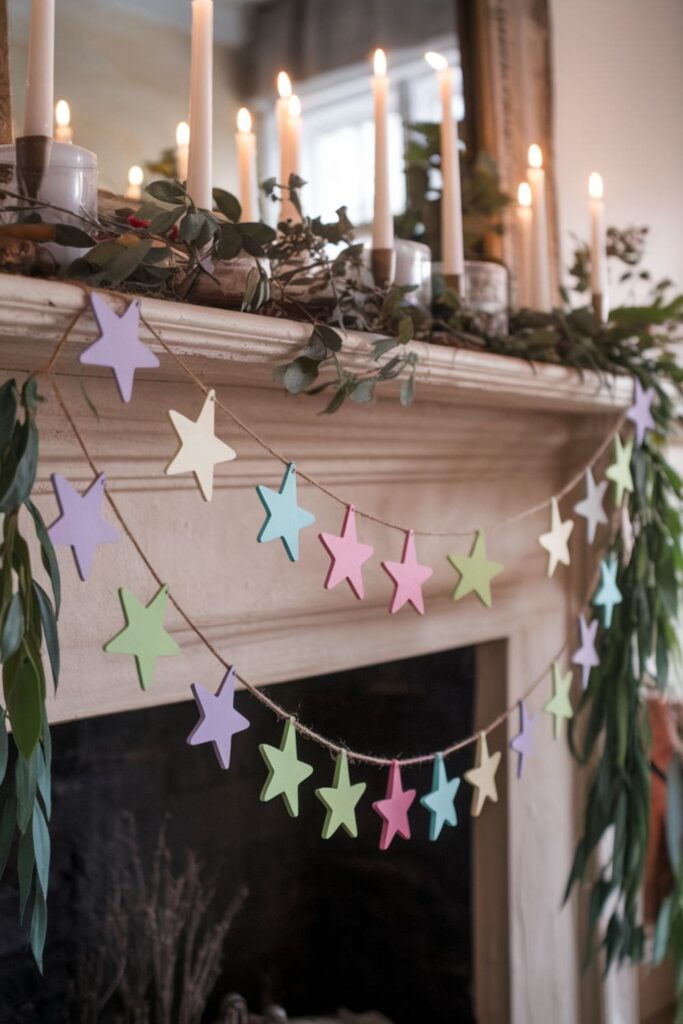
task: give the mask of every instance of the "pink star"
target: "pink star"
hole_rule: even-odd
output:
[[[405,839],[410,839],[410,828],[408,818],[408,812],[416,796],[416,790],[402,790],[400,765],[397,761],[393,761],[389,770],[389,779],[386,798],[373,803],[372,807],[383,820],[379,846],[381,850],[387,850],[396,834]]]
[[[92,308],[100,329],[100,337],[79,355],[82,364],[110,367],[113,371],[121,398],[126,404],[131,400],[135,371],[139,368],[157,368],[160,364],[158,358],[139,338],[140,303],[137,299],[131,302],[120,318],[105,299],[93,292],[90,297]]]
[[[362,566],[374,553],[373,546],[357,542],[355,519],[355,511],[353,506],[348,506],[340,536],[324,533],[319,534],[321,542],[331,556],[332,560],[324,585],[326,589],[332,589],[339,583],[346,579],[357,598],[363,599],[364,593]]]
[[[401,562],[385,561],[381,563],[382,567],[395,583],[395,587],[389,610],[391,614],[396,613],[406,602],[410,603],[419,614],[424,614],[424,603],[422,591],[422,586],[433,574],[432,568],[417,562],[414,535],[412,530],[407,532]]]

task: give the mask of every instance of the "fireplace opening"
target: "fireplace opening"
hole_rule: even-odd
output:
[[[151,875],[161,829],[175,878],[183,872],[188,848],[202,861],[195,883],[217,886],[201,928],[217,922],[240,892],[244,898],[225,937],[219,976],[203,994],[207,1010],[195,1020],[224,1021],[227,994],[241,993],[253,1014],[279,1003],[290,1018],[375,1011],[394,1024],[474,1020],[469,786],[462,782],[456,798],[458,826],[444,828],[437,842],[429,839],[429,814],[418,801],[431,787],[431,765],[405,770],[402,784],[419,792],[410,812],[411,840],[396,838],[387,852],[379,851],[380,820],[370,805],[386,794],[387,770],[352,763],[351,781],[366,781],[367,789],[357,809],[358,839],[340,830],[327,841],[320,836],[325,811],[313,790],[332,784],[333,762],[327,751],[299,737],[299,756],[314,766],[314,775],[300,787],[300,817],[290,818],[280,797],[265,804],[258,799],[267,773],[257,744],[279,745],[283,724],[245,692],[236,693],[236,708],[250,720],[250,729],[234,737],[231,769],[222,772],[210,745],[192,748],[184,742],[198,716],[193,702],[72,722],[53,727],[53,858],[49,897],[50,920],[43,979],[25,954],[26,935],[17,924],[16,878],[0,887],[0,1019],[10,1021],[162,1021],[163,1010],[139,977],[140,999],[153,1006],[147,1017],[125,1017],[119,991],[102,1004],[114,972],[145,965],[102,966],[108,955],[112,962],[112,914],[126,915],[128,895],[110,891],[123,836],[146,879]],[[271,689],[277,700],[323,734],[366,752],[403,756],[441,747],[474,729],[475,650],[465,648],[294,682]],[[168,1021],[178,1021],[183,982],[181,957],[172,978]],[[472,763],[467,749],[447,760],[448,774],[461,776]],[[172,925],[157,940],[167,942]]]

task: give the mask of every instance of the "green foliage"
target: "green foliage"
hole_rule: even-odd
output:
[[[59,572],[55,554],[41,515],[30,499],[37,468],[39,447],[36,414],[39,402],[35,379],[29,377],[20,392],[13,378],[0,387],[0,511],[4,512],[0,553],[0,653],[4,706],[0,706],[0,879],[4,872],[15,844],[20,894],[20,921],[30,906],[30,940],[34,958],[41,971],[47,919],[46,903],[50,857],[49,822],[51,811],[50,774],[51,747],[45,707],[46,685],[42,659],[44,641],[56,688],[59,674],[59,649],[57,623],[60,595]],[[21,509],[27,509],[41,550],[41,558],[52,589],[52,599],[34,577],[29,548],[21,530]]]

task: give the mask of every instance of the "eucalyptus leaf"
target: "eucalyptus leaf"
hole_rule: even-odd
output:
[[[54,683],[55,690],[57,689],[59,680],[60,662],[59,642],[57,624],[54,612],[48,596],[38,582],[33,579],[33,587],[38,605]]]
[[[20,455],[10,483],[0,498],[0,511],[5,513],[25,502],[30,496],[35,481],[38,459],[38,432],[34,422],[30,420],[21,427],[22,438]]]
[[[18,651],[21,644],[24,632],[24,617],[22,599],[20,593],[16,591],[12,598],[2,626],[2,633],[0,637],[0,657],[4,661],[10,658]]]
[[[0,452],[3,451],[9,442],[16,418],[17,414],[17,388],[15,378],[9,378],[0,387]]]
[[[47,904],[42,892],[36,889],[31,919],[30,938],[31,950],[37,966],[41,974],[43,973],[43,956],[47,927]]]
[[[0,712],[0,790],[5,779],[8,765],[9,747],[8,735],[6,719],[6,715],[3,708]]]
[[[666,835],[669,860],[675,872],[680,869],[683,838],[683,774],[678,755],[673,753],[667,774],[666,825]]]
[[[95,244],[95,240],[82,229],[74,225],[57,223],[55,226],[55,244],[77,248],[90,248]]]
[[[235,223],[239,221],[241,216],[242,210],[241,205],[237,198],[232,194],[220,188],[213,188],[213,195],[214,202],[219,211],[230,221]]]
[[[58,617],[61,600],[61,581],[59,567],[54,548],[41,515],[34,503],[29,499],[25,504],[33,519],[35,532],[41,548],[41,557],[43,565],[50,579],[52,588],[55,608],[55,617]]]
[[[12,850],[12,846],[15,834],[16,822],[16,798],[14,793],[8,793],[0,815],[0,880],[2,880]]]
[[[32,829],[28,828],[19,838],[17,858],[17,863],[19,886],[19,919],[22,924],[31,892],[35,862],[34,855]]]
[[[160,179],[151,183],[145,187],[145,192],[153,198],[162,202],[176,205],[185,203],[186,199],[186,193],[184,189],[178,182]]]
[[[47,898],[50,863],[50,838],[47,823],[40,805],[36,802],[33,809],[32,824],[32,837],[35,861],[36,875],[38,884],[44,897]]]
[[[22,650],[3,663],[3,685],[6,709],[12,726],[13,736],[16,746],[24,758],[31,758],[40,737],[42,728],[42,708],[43,704],[42,683],[39,671],[33,662]]]
[[[299,357],[287,366],[283,379],[286,389],[292,394],[298,394],[306,390],[314,384],[318,374],[318,364],[315,360],[304,357]]]
[[[30,824],[36,797],[37,785],[37,773],[38,761],[35,752],[28,759],[20,754],[17,758],[15,766],[15,779],[17,802],[17,813],[16,820],[19,831],[23,834]]]
[[[367,403],[373,400],[376,381],[372,380],[362,380],[355,386],[350,395],[352,402],[359,404]]]

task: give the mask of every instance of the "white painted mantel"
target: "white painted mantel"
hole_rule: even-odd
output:
[[[317,516],[317,526],[302,533],[301,562],[291,565],[279,543],[256,544],[263,513],[254,486],[278,486],[283,467],[217,410],[217,432],[238,451],[237,461],[218,467],[213,502],[204,504],[192,478],[164,476],[177,442],[166,412],[171,407],[195,418],[203,396],[161,349],[161,369],[138,372],[131,405],[122,405],[109,371],[79,367],[77,354],[97,333],[89,313],[81,319],[57,361],[63,391],[99,468],[150,559],[185,609],[240,672],[255,682],[271,683],[471,644],[478,647],[477,712],[481,724],[512,703],[561,648],[586,584],[590,566],[580,522],[572,539],[573,565],[546,579],[546,557],[536,538],[547,529],[547,515],[538,515],[488,534],[489,555],[507,567],[494,586],[494,605],[488,612],[474,598],[452,603],[456,575],[445,558],[449,551],[466,551],[470,541],[418,538],[418,554],[435,569],[425,589],[427,613],[423,619],[407,608],[394,617],[386,613],[391,589],[378,560],[400,557],[402,535],[360,519],[359,536],[375,546],[375,561],[365,569],[366,599],[358,603],[347,587],[326,593],[322,586],[328,560],[316,530],[338,531],[343,509],[300,481],[300,502]],[[287,396],[272,378],[272,370],[305,344],[311,328],[300,323],[145,299],[144,316],[202,380],[218,388],[219,398],[276,447],[353,504],[411,527],[460,530],[487,525],[552,495],[588,459],[630,399],[629,381],[603,385],[591,374],[581,378],[562,368],[419,344],[418,395],[412,409],[402,409],[390,384],[372,406],[346,406],[332,417],[317,416],[321,400]],[[559,911],[574,846],[585,781],[542,715],[534,756],[521,783],[508,768],[501,772],[502,799],[478,819],[475,832],[475,894],[476,992],[478,1020],[484,1024],[586,1024],[603,1019],[598,981],[579,970],[583,928],[576,902]],[[92,579],[81,584],[68,551],[59,552],[64,581],[62,683],[49,709],[52,722],[187,699],[191,681],[217,685],[221,670],[171,609],[167,621],[183,652],[159,663],[152,690],[140,691],[132,659],[104,654],[101,647],[123,624],[116,588],[123,584],[148,601],[155,588],[129,541],[98,549]],[[72,285],[0,276],[0,367],[19,376],[43,366],[70,317],[84,303],[84,292]],[[48,522],[57,514],[48,476],[57,470],[82,487],[92,476],[46,382],[42,414],[39,503]],[[369,342],[355,335],[344,346],[348,366],[367,366]],[[490,736],[490,747],[505,749],[509,731],[503,726]],[[83,397],[82,383],[100,413],[96,420]],[[549,698],[543,688],[531,700],[535,711]]]

